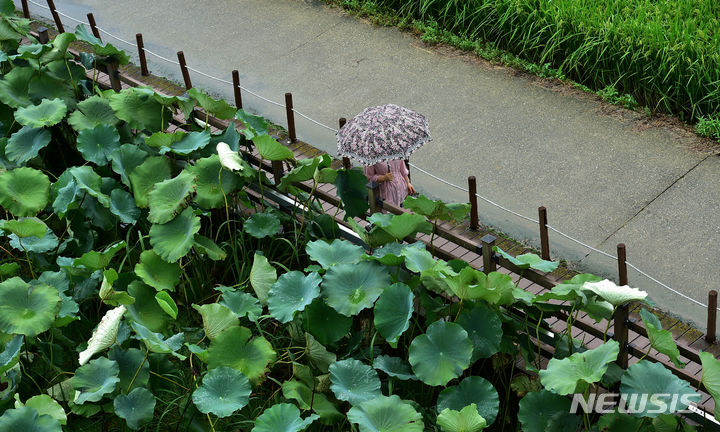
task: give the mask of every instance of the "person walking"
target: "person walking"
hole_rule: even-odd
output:
[[[364,167],[365,174],[369,181],[379,183],[379,197],[384,200],[400,207],[408,194],[414,194],[415,190],[409,179],[409,173],[404,160],[395,160],[379,162],[373,165]]]

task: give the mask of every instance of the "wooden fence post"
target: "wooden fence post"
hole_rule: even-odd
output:
[[[476,184],[476,180],[475,176],[469,176],[468,178],[469,200],[471,208],[470,211],[470,229],[475,230],[479,229],[478,215],[477,192]]]
[[[239,73],[236,69],[232,71],[233,86],[234,96],[236,108],[242,109],[242,102],[241,89],[239,77]]]
[[[117,63],[113,62],[106,62],[106,71],[110,80],[111,88],[117,92],[119,92],[122,90],[122,86],[119,77],[118,67]]]
[[[183,51],[178,51],[177,54],[178,59],[182,74],[186,90],[192,89],[192,85],[189,73],[185,59]]]
[[[619,343],[619,353],[616,362],[621,368],[626,369],[628,366],[628,305],[623,305],[617,307],[613,316],[614,324],[614,332],[613,339]],[[619,285],[628,285],[626,258],[626,249],[625,244],[621,243],[617,245],[618,265]]]
[[[98,28],[93,14],[88,12],[87,16],[89,24],[90,24],[91,30],[94,36],[100,40],[102,40],[100,33]]]
[[[282,161],[271,161],[271,163],[274,179],[275,185],[278,185],[280,183],[280,179],[282,178],[284,174]]]
[[[285,99],[286,111],[288,126],[288,133],[291,144],[297,141],[296,135],[294,114],[293,105],[292,94],[288,92],[289,93],[285,93]]]
[[[378,213],[379,209],[377,201],[378,197],[377,193],[380,185],[376,182],[368,182],[367,186],[367,190],[370,214]]]
[[[47,44],[49,41],[49,37],[48,28],[43,26],[39,26],[37,30],[38,34],[38,41],[42,44]]]
[[[707,343],[714,343],[716,340],[716,328],[717,306],[718,292],[715,290],[711,290],[708,295],[708,310],[707,327],[707,331],[705,339]]]
[[[30,18],[30,14],[29,9],[28,0],[23,0],[21,1],[23,14],[24,18]]]
[[[488,234],[481,238],[482,249],[483,265],[483,273],[488,274],[491,272],[496,271],[496,263],[494,257],[494,253],[492,249],[495,244],[496,237],[490,234]]]
[[[137,33],[136,38],[138,49],[139,58],[141,69],[141,76],[149,76],[149,71],[147,65],[146,56],[145,54],[143,38],[141,33]]]
[[[546,207],[542,206],[538,208],[539,218],[540,233],[541,245],[541,258],[544,260],[550,260],[549,241],[548,237],[547,218],[547,212]]]
[[[51,11],[54,20],[58,31],[60,33],[64,33],[65,31],[59,15],[56,9],[54,2],[54,0],[47,0],[47,2],[48,6]]]

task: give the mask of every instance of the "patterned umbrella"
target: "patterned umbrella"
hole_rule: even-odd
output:
[[[427,119],[422,115],[408,109],[392,104],[367,108],[346,123],[337,133],[338,154],[359,160],[364,165],[369,166],[381,161],[400,159],[406,159],[409,155],[426,142],[432,139],[429,132]]]

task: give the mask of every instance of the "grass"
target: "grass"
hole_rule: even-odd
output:
[[[581,4],[574,0],[325,0],[382,25],[393,25],[418,32],[425,43],[447,43],[473,52],[490,61],[498,61],[540,76],[576,81],[578,87],[589,89],[607,101],[631,108],[646,107],[645,111],[670,113],[687,122],[695,122],[703,118],[717,118],[720,113],[720,25],[720,3],[709,0],[594,0]]]

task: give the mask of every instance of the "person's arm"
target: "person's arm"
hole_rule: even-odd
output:
[[[409,172],[406,165],[404,159],[400,164],[399,168],[405,181],[406,182],[409,194],[415,194],[415,190],[409,179]]]
[[[410,181],[408,176],[405,176],[405,181],[407,185],[409,194],[414,195],[416,192],[413,186]]]
[[[388,174],[378,174],[376,168],[379,165],[377,164],[369,166],[364,168],[365,174],[369,181],[381,183],[382,182],[388,181]]]

